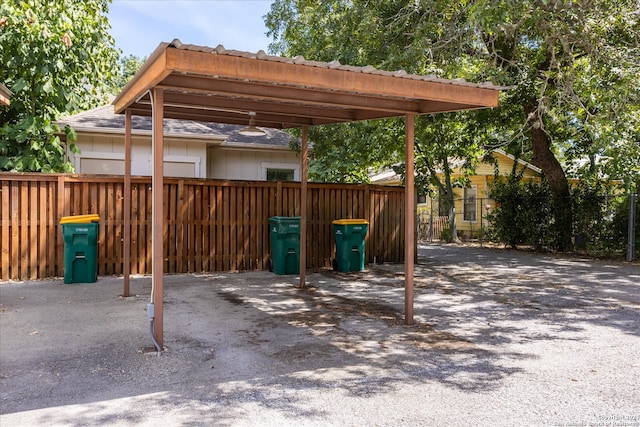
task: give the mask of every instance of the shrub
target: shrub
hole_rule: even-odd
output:
[[[495,202],[495,207],[486,215],[489,222],[488,233],[491,240],[497,241],[514,248],[520,245],[530,245],[539,250],[549,245],[551,239],[552,213],[551,196],[548,186],[544,183],[523,182],[520,174],[512,174],[506,180],[496,179],[490,189],[490,196]]]

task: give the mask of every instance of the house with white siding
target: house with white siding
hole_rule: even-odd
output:
[[[168,177],[202,178],[232,180],[284,180],[300,181],[300,160],[298,154],[290,148],[291,135],[275,129],[263,128],[264,136],[246,136],[239,133],[244,126],[171,119],[164,119],[164,175]],[[74,153],[68,150],[68,154],[77,174],[124,174],[124,115],[114,114],[112,105],[106,105],[59,120],[58,125],[62,128],[69,124],[77,133],[77,141],[73,142],[80,152]],[[150,117],[132,116],[132,149],[131,154],[132,176],[150,176],[152,161],[151,135],[152,125]]]

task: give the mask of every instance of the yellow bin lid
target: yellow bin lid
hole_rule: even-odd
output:
[[[333,224],[340,225],[356,225],[367,224],[368,226],[369,222],[367,220],[363,219],[338,219],[340,220],[335,220],[334,219]]]
[[[86,223],[97,222],[101,220],[98,214],[88,214],[86,215],[79,215],[62,217],[59,224],[78,223]]]

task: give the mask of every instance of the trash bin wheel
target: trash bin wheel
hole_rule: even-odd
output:
[[[334,271],[337,271],[338,269],[338,264],[337,259],[333,258],[332,261],[332,267]]]
[[[267,267],[269,272],[273,272],[273,263],[271,258],[268,258],[267,263]]]

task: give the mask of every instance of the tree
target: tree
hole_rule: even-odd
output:
[[[309,173],[310,180],[318,182],[368,182],[369,169],[380,167],[389,163],[391,159],[397,159],[402,151],[403,136],[401,123],[395,119],[386,119],[375,122],[364,122],[356,123],[351,126],[337,125],[328,125],[311,127],[309,131],[309,137],[313,144]]]
[[[110,91],[112,94],[117,96],[147,60],[147,57],[141,58],[131,54],[126,56],[122,56],[119,60],[119,72]]]
[[[33,171],[51,172],[72,170],[72,166],[65,157],[65,147],[57,134],[59,130],[54,122],[64,114],[72,114],[95,106],[103,102],[115,73],[118,56],[113,40],[108,31],[110,27],[107,18],[109,0],[84,1],[80,0],[10,0],[0,3],[0,72],[5,84],[13,93],[10,106],[0,110],[0,170]],[[68,140],[72,142],[76,138],[73,130],[67,127],[65,131]]]
[[[410,72],[448,77],[462,77],[472,81],[492,80],[496,83],[515,87],[502,96],[500,108],[485,116],[485,122],[474,130],[470,139],[479,140],[486,145],[501,145],[520,154],[543,170],[554,200],[552,207],[557,250],[570,249],[572,216],[568,181],[560,160],[606,150],[617,143],[622,149],[638,153],[637,140],[632,136],[620,139],[622,135],[637,135],[638,119],[628,110],[639,103],[640,11],[635,0],[523,0],[518,2],[483,0],[452,2],[445,0],[388,1],[340,0],[321,2],[309,0],[276,0],[265,21],[275,41],[270,49],[289,55],[305,55],[318,60],[338,60],[356,65],[372,65],[386,69],[403,68]],[[461,120],[459,115],[436,120]],[[621,117],[636,118],[619,124]]]
[[[291,56],[302,54],[323,61],[337,60],[350,65],[372,65],[384,69],[404,69],[409,72],[425,74],[434,73],[448,77],[472,76],[475,71],[472,63],[468,61],[458,67],[449,67],[416,59],[406,48],[411,40],[401,26],[390,27],[385,24],[394,19],[398,12],[397,5],[386,2],[349,2],[277,1],[272,6],[271,12],[267,17],[267,25],[275,39],[270,49],[275,52]],[[404,178],[404,126],[402,121],[390,120],[329,126],[310,129],[310,137],[314,144],[310,165],[310,177],[322,180],[367,182],[370,169],[391,166]],[[416,118],[416,187],[421,194],[438,193],[448,202],[452,239],[457,240],[453,188],[467,185],[469,175],[479,159],[478,144],[471,138],[465,138],[461,130],[474,121],[477,114],[452,114]],[[459,179],[452,179],[451,162],[456,162],[464,175]],[[444,134],[432,131],[435,129],[443,130]],[[391,39],[388,43],[380,40]],[[456,75],[450,74],[455,69]]]
[[[470,130],[476,126],[476,114],[455,113],[436,116],[420,116],[416,122],[416,150],[415,167],[417,174],[416,182],[421,183],[418,188],[428,192],[431,188],[435,188],[439,200],[445,200],[449,213],[449,230],[452,241],[458,242],[456,219],[454,188],[461,188],[468,187],[476,166],[481,159],[482,155],[481,145],[473,137],[474,133]]]
[[[572,216],[569,185],[562,165],[560,149],[564,143],[574,148],[574,153],[581,157],[593,155],[595,142],[603,136],[602,125],[616,120],[621,105],[638,100],[637,83],[638,47],[640,43],[637,3],[629,1],[612,2],[586,0],[574,2],[552,1],[536,1],[524,2],[516,8],[509,4],[501,4],[497,9],[498,15],[480,9],[476,15],[497,20],[489,25],[477,25],[483,45],[488,53],[517,87],[509,101],[522,107],[532,155],[531,162],[541,168],[546,178],[553,197],[554,226],[557,238],[555,244],[560,251],[571,248],[571,230]],[[620,78],[614,78],[615,67],[619,67]]]

